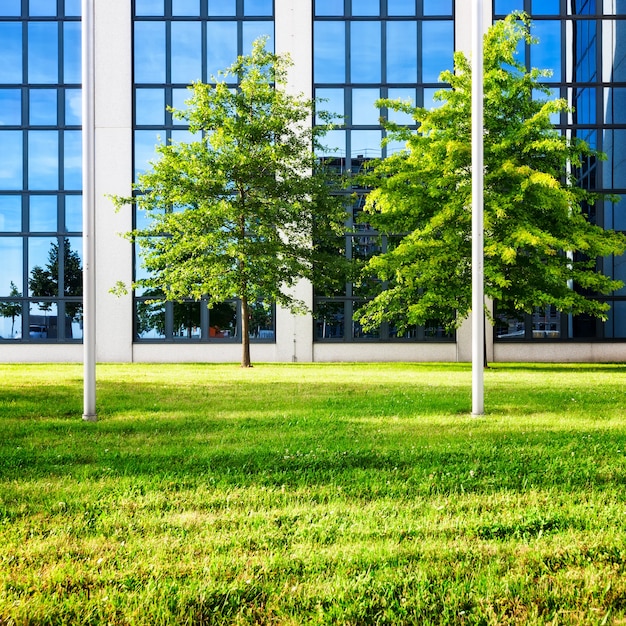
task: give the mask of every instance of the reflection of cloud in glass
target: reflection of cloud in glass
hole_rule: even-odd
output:
[[[218,71],[223,70],[234,62],[237,57],[237,26],[236,22],[227,21],[225,22],[211,22],[207,23],[207,73],[209,81],[212,75],[217,77]]]
[[[448,69],[452,69],[453,65],[453,52],[454,48],[453,27],[452,21],[425,21],[422,26],[422,48],[423,56],[422,79],[425,82],[437,82],[441,72]]]
[[[10,84],[22,82],[22,25],[19,23],[0,23],[0,41],[2,44],[0,47],[0,83]]]
[[[63,68],[64,74],[63,79],[66,84],[70,83],[79,84],[81,81],[81,31],[79,22],[68,22],[64,24],[64,59]]]
[[[372,22],[351,22],[351,41],[350,45],[351,57],[351,81],[364,83],[373,82],[379,82],[381,78],[381,23],[377,21]]]
[[[57,131],[30,131],[28,134],[28,181],[29,189],[48,189],[53,190],[58,189],[59,155],[58,156],[59,139]]]
[[[236,0],[209,0],[208,8],[208,12],[209,16],[236,16]]]
[[[244,0],[244,15],[249,16],[272,16],[272,0]]]
[[[6,126],[10,125],[17,126],[21,125],[21,92],[16,89],[0,89],[0,126]]]
[[[143,22],[139,21],[134,24],[135,41],[134,50],[134,61],[135,79],[137,83],[161,83],[165,81],[165,63],[166,59],[165,48],[165,24],[161,22]]]
[[[387,81],[399,83],[417,83],[417,24],[413,21],[387,22]]]
[[[345,60],[345,23],[337,21],[321,22],[314,23],[314,80],[318,82],[341,83],[346,81]]]
[[[135,141],[134,145],[135,151],[135,175],[145,172],[149,166],[149,162],[156,159],[155,145],[162,142],[157,131],[135,131]]]
[[[66,119],[65,121],[67,125],[80,125],[82,117],[82,98],[80,89],[67,89],[65,93],[65,113]]]
[[[0,231],[5,232],[13,231],[11,232],[21,231],[22,217],[22,202],[21,197],[16,195],[14,196],[0,195]]]
[[[201,58],[202,54],[201,35],[201,26],[199,22],[172,22],[171,27],[171,80],[175,83],[189,84],[202,79]]]
[[[33,83],[58,83],[58,24],[53,22],[30,22],[28,26],[28,82]]]
[[[64,136],[64,189],[78,190],[82,188],[82,140],[81,131],[65,131]]]
[[[0,145],[2,148],[0,151],[0,188],[7,190],[18,190],[23,188],[23,158],[22,131],[0,131]]]
[[[172,0],[172,14],[175,16],[198,16],[200,13],[200,4],[199,0]]]
[[[347,121],[354,125],[378,125],[380,113],[379,109],[375,107],[376,100],[380,98],[380,90],[376,88],[368,89],[354,89],[352,92],[352,119]]]
[[[273,23],[266,21],[261,22],[247,21],[242,23],[243,54],[249,54],[252,50],[252,44],[257,38],[267,36],[268,40],[266,44],[266,49],[269,51],[273,51],[274,46],[273,41]]]
[[[22,238],[14,237],[2,237],[0,240],[0,258],[2,258],[2,263],[0,263],[0,296],[8,296],[10,293],[10,285],[12,281],[21,291],[23,266],[23,242]]]

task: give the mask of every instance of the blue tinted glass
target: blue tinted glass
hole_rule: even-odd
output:
[[[626,88],[606,88],[604,91],[604,100],[605,122],[611,124],[611,123],[620,124],[626,124]]]
[[[352,15],[357,16],[376,16],[380,15],[380,4],[379,0],[352,0]]]
[[[0,189],[7,190],[19,190],[23,188],[23,135],[22,131],[16,131],[0,130],[0,145],[2,148],[0,151]]]
[[[531,11],[533,15],[559,15],[560,11],[560,0],[532,0]]]
[[[80,125],[82,116],[82,98],[80,89],[67,89],[65,92],[65,121],[66,125]]]
[[[391,100],[400,100],[405,103],[409,101],[412,106],[416,106],[416,93],[414,88],[390,88],[388,91],[388,98]],[[415,123],[411,115],[401,112],[397,112],[390,109],[388,111],[388,117],[390,121],[400,124],[410,125]]]
[[[163,89],[137,89],[135,97],[136,111],[136,117],[135,121],[137,125],[146,125],[163,126],[165,123],[165,93]]]
[[[161,22],[140,22],[135,23],[134,30],[135,34],[134,57],[135,83],[165,83],[166,58],[165,51],[165,24]]]
[[[188,89],[172,89],[172,107],[178,111],[184,111],[188,109],[188,104],[187,106],[186,101],[190,99],[192,95],[191,91]],[[171,122],[175,125],[184,125],[186,121],[173,118]]]
[[[314,80],[318,83],[342,83],[346,81],[345,55],[345,22],[315,22],[314,27]]]
[[[82,197],[77,195],[68,195],[65,199],[65,230],[68,232],[82,232]]]
[[[57,131],[30,131],[28,134],[28,183],[29,189],[40,190],[55,190],[59,189],[59,137]]]
[[[596,32],[597,26],[595,20],[581,20],[575,22],[576,34],[575,75],[577,81],[586,82],[591,82],[597,80],[598,69],[598,65],[596,57],[597,49],[597,39]]]
[[[570,3],[568,3],[568,14],[579,15],[595,15],[596,11],[596,0],[574,0]],[[614,13],[620,14],[621,10],[611,6],[610,5],[615,3],[606,3],[605,1],[604,12],[605,15],[616,14]]]
[[[46,237],[28,237],[28,273],[31,278],[34,268],[47,268],[50,261],[50,253],[54,251],[54,246],[58,243],[56,238]],[[42,285],[38,285],[34,290],[29,287],[29,295],[42,296],[53,296],[57,295],[58,283],[58,275],[53,278],[55,284],[44,292]]]
[[[65,16],[71,17],[80,16],[81,14],[81,0],[65,0]]]
[[[507,15],[515,11],[523,11],[523,0],[495,0],[495,13],[498,15]]]
[[[64,56],[63,60],[64,74],[64,83],[68,83],[81,84],[81,24],[78,22],[68,22],[64,24]]]
[[[265,47],[269,51],[273,51],[273,23],[268,21],[244,21],[242,25],[242,38],[243,54],[249,54],[252,50],[252,45],[255,40],[261,37],[269,37]]]
[[[164,0],[135,0],[135,16],[160,16],[164,15]]]
[[[22,201],[20,196],[12,196],[0,195],[0,232],[15,232],[21,230],[22,220]]]
[[[315,16],[344,16],[344,8],[343,1],[339,0],[315,0]]]
[[[388,15],[393,16],[415,16],[416,14],[415,0],[387,0],[388,4]]]
[[[0,89],[0,126],[19,125],[21,124],[22,117],[21,110],[21,91],[18,89]]]
[[[423,0],[423,5],[424,15],[429,16],[452,16],[453,11],[452,10],[453,0]]]
[[[6,16],[10,17],[21,16],[21,0],[0,0],[0,17],[4,17]]]
[[[366,89],[352,89],[352,119],[347,121],[353,125],[379,125],[380,110],[375,105],[376,100],[380,99],[380,90],[377,88],[370,88]]]
[[[208,8],[208,12],[209,16],[236,16],[236,0],[209,0]]]
[[[56,0],[29,0],[29,16],[56,16],[56,11],[57,5]]]
[[[417,23],[412,21],[387,22],[387,82],[394,83],[417,83]]]
[[[322,156],[346,157],[346,131],[342,130],[330,130],[321,140],[323,148],[317,151]]]
[[[29,95],[29,114],[30,124],[34,126],[40,125],[55,126],[58,124],[57,119],[57,90],[49,89],[31,89]]]
[[[200,5],[199,0],[172,0],[172,16],[200,16]]]
[[[558,21],[534,21],[532,32],[538,38],[539,42],[530,46],[531,58],[531,66],[540,69],[550,69],[553,73],[551,78],[544,79],[553,82],[559,82],[561,79],[561,23]]]
[[[452,69],[454,44],[453,33],[453,25],[452,21],[428,21],[423,23],[422,30],[422,56],[423,54],[422,78],[423,82],[437,82],[441,72],[448,69]]]
[[[19,23],[4,23],[0,22],[0,40],[2,44],[0,47],[0,83],[22,83],[22,25]]]
[[[380,82],[381,76],[381,23],[376,21],[368,22],[351,22],[351,82],[358,83]]]
[[[2,237],[0,240],[0,256],[2,259],[0,266],[0,295],[8,296],[12,290],[11,282],[16,286],[21,296],[23,279],[23,242],[22,238],[14,237]]]
[[[273,13],[273,4],[272,0],[244,0],[244,16],[271,16]]]
[[[206,27],[207,29],[207,76],[209,80],[213,77],[217,77],[218,71],[224,70],[233,64],[237,57],[237,26],[236,22],[227,21],[208,22]]]
[[[74,275],[70,272],[68,267],[66,264],[64,279],[65,295],[70,296],[78,296],[82,295],[82,279]],[[65,239],[69,243],[70,255],[71,255],[80,259],[79,269],[82,271],[83,246],[81,237],[69,237]],[[69,306],[66,303],[66,308]]]
[[[28,79],[30,83],[57,83],[59,78],[58,39],[58,24],[49,22],[30,22],[28,26]]]
[[[155,148],[158,143],[163,143],[163,139],[158,131],[135,131],[134,138],[135,168],[135,175],[142,173],[150,167],[149,162],[156,160],[157,156]]]
[[[339,124],[343,124],[344,108],[344,90],[335,88],[328,88],[324,89],[316,89],[316,98],[324,100],[315,104],[318,111],[324,111],[339,116],[334,123]],[[322,120],[318,119],[318,123],[322,123]]]
[[[82,142],[81,131],[74,130],[64,132],[64,189],[69,190],[80,190],[82,187]]]
[[[171,23],[171,80],[175,83],[189,84],[193,82],[202,80],[202,66],[201,61],[202,55],[201,26],[200,22],[182,22],[176,21]]]
[[[351,154],[352,158],[378,158],[382,156],[381,146],[382,134],[381,130],[353,130],[351,133]]]
[[[29,227],[31,232],[57,232],[57,196],[44,196],[34,195],[30,197],[29,216]]]

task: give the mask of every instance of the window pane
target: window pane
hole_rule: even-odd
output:
[[[211,22],[207,23],[207,75],[209,80],[213,77],[217,77],[218,71],[223,70],[232,65],[237,58],[237,26],[236,22],[227,21],[225,22]]]
[[[0,303],[0,339],[21,339],[22,335],[22,309],[23,305],[22,301],[4,301]]]
[[[236,16],[236,0],[209,0],[208,8],[208,12],[209,16]]]
[[[165,54],[165,24],[161,22],[136,22],[134,28],[135,35],[134,60],[135,83],[164,83],[166,59]]]
[[[217,303],[211,306],[209,310],[209,337],[212,339],[224,339],[237,337],[237,304],[234,302],[226,302],[222,303]]]
[[[242,25],[242,36],[243,54],[251,54],[253,42],[260,37],[265,36],[269,38],[266,45],[267,50],[273,51],[273,26],[272,22],[266,21],[245,21]]]
[[[538,43],[531,46],[531,66],[535,68],[552,70],[553,75],[549,78],[543,80],[550,82],[559,82],[561,79],[561,25],[559,21],[535,21],[533,24],[533,35],[539,39]]]
[[[160,135],[157,131],[135,131],[134,149],[135,155],[135,176],[149,169],[149,161],[155,160],[157,156],[155,147],[158,143],[162,143]]]
[[[0,146],[2,146],[2,150],[0,150],[0,187],[4,190],[17,190],[23,188],[23,136],[22,131],[6,131],[0,130]]]
[[[199,0],[172,0],[172,15],[177,16],[200,16],[200,7]]]
[[[417,83],[417,23],[410,21],[402,21],[400,22],[387,22],[387,82],[394,83]]]
[[[416,94],[415,89],[407,88],[390,88],[388,91],[388,98],[391,100],[400,100],[404,102],[410,101],[411,105],[415,107],[416,101]],[[415,121],[411,115],[401,112],[397,112],[391,109],[388,109],[388,116],[389,120],[395,123],[409,125],[415,124]]]
[[[351,156],[354,158],[366,158],[364,159],[379,158],[381,155],[381,143],[382,135],[380,130],[355,130],[351,132]]]
[[[0,17],[8,16],[12,17],[21,15],[21,0],[0,0]]]
[[[575,75],[576,81],[589,82],[596,81],[598,76],[598,65],[596,57],[597,51],[597,26],[595,21],[586,20],[575,21],[576,35]]]
[[[352,15],[357,16],[376,16],[380,15],[380,0],[352,0]]]
[[[28,185],[29,189],[44,190],[57,190],[59,187],[59,137],[57,131],[30,131],[28,134]]]
[[[82,117],[82,97],[80,89],[66,89],[65,94],[65,121],[66,125],[80,125]]]
[[[272,0],[244,0],[244,16],[271,16],[273,13]]]
[[[22,83],[22,25],[19,23],[0,23],[0,41],[3,43],[0,47],[0,83]]]
[[[190,99],[192,95],[189,89],[185,88],[186,89],[172,89],[172,107],[178,111],[186,111],[188,108],[186,101]],[[186,121],[173,118],[171,123],[176,126],[185,125]]]
[[[605,103],[604,107],[605,115],[605,122],[611,124],[611,123],[620,124],[626,124],[626,88],[605,88],[604,93]]]
[[[65,16],[72,17],[79,17],[81,14],[81,0],[65,0]]]
[[[65,302],[65,315],[66,319],[65,324],[65,335],[66,339],[83,339],[83,305],[76,302]]]
[[[315,16],[343,16],[344,14],[343,2],[339,0],[315,0]]]
[[[626,301],[617,301],[612,303],[612,305],[608,315],[608,319],[605,325],[605,336],[608,338],[626,338]]]
[[[64,24],[64,56],[63,60],[64,74],[63,81],[67,84],[81,84],[81,24],[78,22],[69,22]]]
[[[30,231],[35,232],[57,232],[57,196],[38,196],[34,195],[30,197],[29,214],[29,219]]]
[[[56,7],[57,5],[56,0],[29,0],[29,16],[56,16]]]
[[[82,252],[83,248],[82,243],[82,238],[76,237],[64,239],[64,295],[69,296],[81,296],[83,283],[82,274]]]
[[[274,340],[274,320],[272,308],[261,303],[253,303],[249,306],[250,312],[249,335],[252,339],[266,339]]]
[[[140,300],[135,303],[136,309],[136,334],[139,339],[161,339],[165,338],[165,307],[164,303],[148,303]]]
[[[393,16],[416,16],[415,4],[415,0],[387,0],[388,4],[388,15]]]
[[[56,238],[42,237],[30,237],[28,240],[28,267],[29,295],[37,297],[53,297],[58,295],[58,242]]]
[[[380,110],[375,107],[375,103],[380,97],[380,89],[353,89],[352,94],[352,118],[349,122],[353,125],[379,125]]]
[[[423,0],[424,16],[452,16],[453,13],[452,8],[453,3],[452,0]]]
[[[320,302],[316,305],[315,316],[315,327],[316,339],[342,339],[344,335],[345,306],[343,302]]]
[[[533,15],[559,15],[560,9],[559,4],[560,4],[559,0],[532,0],[532,5],[531,11]]]
[[[57,310],[57,304],[54,302],[36,302],[30,304],[30,315],[29,338],[35,340],[56,339],[58,336],[57,327],[57,321],[58,317]]]
[[[58,41],[58,24],[47,22],[30,22],[28,26],[28,82],[41,84],[46,83],[58,83],[59,76]]]
[[[165,91],[162,89],[137,89],[135,93],[136,114],[136,125],[150,125],[163,126],[165,123]]]
[[[363,83],[380,82],[381,78],[381,22],[351,22],[351,83]]]
[[[17,126],[21,125],[22,118],[21,105],[21,91],[18,89],[0,89],[0,126],[8,126],[10,125]]]
[[[314,27],[314,80],[318,83],[342,83],[346,81],[345,55],[345,22],[333,22],[315,22]]]
[[[173,335],[174,337],[186,339],[200,339],[201,335],[200,322],[200,302],[186,303],[174,302],[172,305],[174,322]]]
[[[201,32],[201,24],[197,22],[176,22],[171,23],[171,80],[175,83],[189,84],[193,82],[202,80],[202,72],[201,59],[202,55]]]
[[[57,90],[49,89],[32,89],[29,93],[29,110],[30,124],[34,126],[57,126]]]
[[[423,23],[422,30],[422,52],[423,56],[422,79],[425,82],[437,82],[442,71],[452,69],[454,44],[453,35],[453,25],[452,21],[429,21]]]
[[[64,184],[63,188],[67,190],[80,190],[82,187],[82,136],[81,131],[65,131],[64,136]]]
[[[68,195],[65,199],[65,230],[68,232],[82,232],[82,197],[77,195]]]
[[[343,124],[344,108],[344,90],[340,88],[323,88],[321,89],[316,89],[316,98],[323,100],[323,101],[317,103],[315,108],[319,111],[324,111],[342,117],[334,122],[338,124]],[[316,122],[323,123],[319,118]]]
[[[22,201],[20,196],[12,196],[0,195],[0,232],[17,232],[22,230]]]
[[[346,132],[342,130],[331,130],[321,139],[322,147],[318,152],[320,156],[346,156]]]
[[[138,16],[160,16],[164,15],[164,4],[163,0],[135,0],[135,14]]]
[[[523,4],[523,0],[495,0],[495,13],[498,15],[507,15],[515,11],[522,11],[524,7]]]
[[[23,282],[23,239],[20,237],[2,237],[0,240],[0,255],[2,259],[2,263],[0,263],[0,296],[6,297],[11,295],[12,287],[11,282],[21,294]]]

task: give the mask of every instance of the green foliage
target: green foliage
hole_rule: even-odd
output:
[[[149,226],[130,232],[130,239],[138,244],[148,276],[135,285],[163,294],[163,298],[176,301],[206,297],[213,303],[239,297],[244,325],[248,322],[248,305],[257,301],[274,302],[298,312],[306,307],[293,297],[290,290],[300,278],[314,279],[314,267],[336,272],[342,260],[324,255],[323,235],[340,233],[346,217],[340,199],[332,194],[332,179],[321,167],[313,151],[326,127],[311,128],[313,102],[285,91],[289,59],[267,52],[264,39],[254,43],[251,55],[238,58],[215,85],[193,84],[187,110],[173,112],[174,117],[187,123],[196,140],[158,146],[158,158],[149,172],[139,177],[135,198],[115,198],[117,205],[134,204],[148,214]],[[244,327],[243,336],[245,354],[248,335]]]
[[[600,155],[579,140],[562,136],[552,125],[550,115],[568,110],[565,100],[548,100],[550,91],[539,83],[548,73],[534,69],[528,72],[515,56],[520,44],[532,42],[526,17],[518,14],[497,23],[486,34],[484,50],[484,188],[484,267],[486,296],[498,302],[499,311],[530,311],[553,304],[560,311],[604,317],[609,306],[587,295],[609,293],[622,285],[596,271],[596,258],[624,252],[625,236],[593,226],[585,215],[585,207],[597,198],[577,185],[576,175],[585,160],[601,159]],[[362,309],[362,324],[372,327],[389,318],[401,326],[438,319],[450,328],[460,324],[471,308],[471,65],[462,53],[455,54],[455,72],[444,72],[440,78],[451,86],[436,93],[442,106],[429,111],[396,101],[380,101],[382,106],[411,113],[419,127],[414,133],[387,122],[392,137],[407,140],[407,149],[375,165],[364,182],[374,189],[367,199],[365,219],[382,232],[405,235],[393,250],[373,258],[366,268],[390,286]]]

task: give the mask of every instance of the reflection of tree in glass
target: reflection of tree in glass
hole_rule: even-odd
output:
[[[19,302],[0,302],[0,316],[6,318],[10,317],[12,320],[11,337],[14,337],[14,330],[15,320],[22,312],[22,304]],[[13,297],[17,298],[23,296],[13,281],[10,284],[11,287],[9,297]]]
[[[53,242],[48,254],[48,262],[45,268],[36,265],[32,270],[29,280],[29,288],[34,297],[59,297],[59,243]],[[79,253],[71,249],[70,240],[64,237],[63,244],[63,296],[82,296],[82,266]],[[69,302],[65,306],[66,316],[73,320],[79,320],[82,312],[82,304]],[[42,302],[39,306],[43,310],[48,312],[51,308],[51,303]]]

